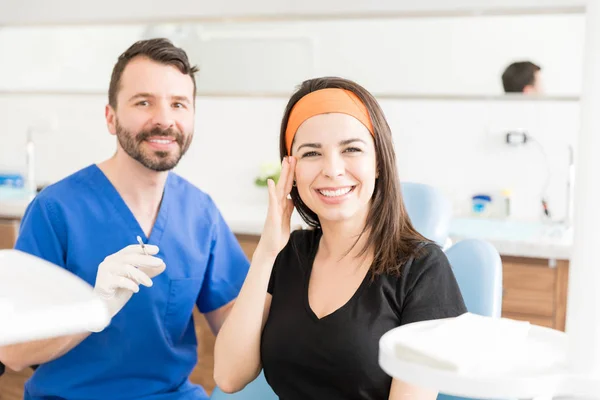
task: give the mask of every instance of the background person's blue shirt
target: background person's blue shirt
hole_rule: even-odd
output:
[[[25,399],[148,399],[159,400],[207,398],[204,389],[189,382],[188,377],[197,362],[197,343],[192,315],[195,304],[203,314],[212,311],[228,303],[237,296],[249,268],[247,258],[210,197],[174,173],[169,173],[160,208],[151,235],[147,238],[134,216],[114,187],[98,167],[92,165],[43,190],[26,209],[16,245],[17,249],[39,256],[68,270],[94,286],[98,265],[108,256],[131,244],[135,244],[137,235],[161,249],[158,255],[166,264],[166,271],[154,278],[152,288],[140,286],[140,290],[113,319],[105,330],[91,335],[64,356],[40,366],[25,386]]]

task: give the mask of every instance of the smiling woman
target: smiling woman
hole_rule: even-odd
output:
[[[215,347],[215,381],[226,392],[238,391],[255,378],[263,367],[267,381],[281,399],[312,398],[343,399],[353,398],[386,400],[410,397],[419,400],[435,399],[437,393],[392,379],[378,366],[378,339],[390,329],[413,322],[457,316],[467,311],[448,261],[440,248],[416,232],[411,223],[402,200],[391,133],[379,104],[367,90],[352,81],[339,78],[318,78],[304,82],[289,101],[282,122],[280,135],[281,173],[278,183],[269,182],[269,210],[262,236],[252,258],[252,264],[237,301],[218,335]],[[294,206],[311,229],[290,232],[290,217]]]

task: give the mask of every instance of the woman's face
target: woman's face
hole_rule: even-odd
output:
[[[374,140],[368,129],[354,117],[340,113],[329,113],[311,117],[300,126],[295,136],[292,148],[292,154],[297,160],[295,175],[297,189],[302,200],[319,218],[322,225],[325,221],[336,222],[357,218],[366,219],[374,190],[377,173],[377,167]]]

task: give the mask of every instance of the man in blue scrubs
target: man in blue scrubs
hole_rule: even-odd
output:
[[[207,398],[205,391],[187,379],[197,361],[196,337],[191,314],[195,305],[205,315],[213,331],[219,330],[246,276],[248,262],[237,241],[209,196],[170,170],[175,167],[190,145],[194,132],[195,67],[191,67],[185,52],[163,39],[153,39],[136,43],[120,56],[113,70],[105,113],[108,129],[117,139],[117,153],[106,161],[83,169],[43,190],[29,206],[23,219],[16,248],[41,257],[67,269],[90,283],[106,303],[113,316],[111,324],[102,331],[44,340],[0,348],[0,361],[17,370],[33,365],[40,365],[25,386],[25,399],[144,399],[159,400]],[[147,246],[135,244],[138,235]]]

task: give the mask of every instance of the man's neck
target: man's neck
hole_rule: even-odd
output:
[[[150,170],[126,154],[118,151],[114,156],[98,165],[100,169],[106,176],[113,185],[132,212],[147,235],[149,235],[159,210],[166,182],[168,176],[168,172],[158,172]]]

